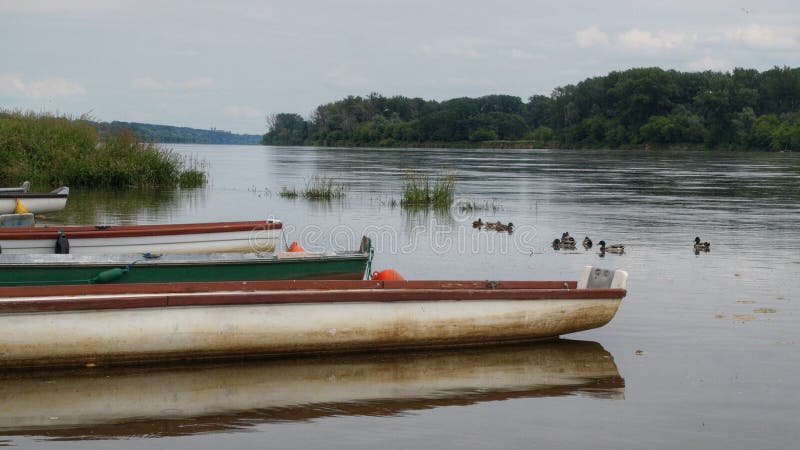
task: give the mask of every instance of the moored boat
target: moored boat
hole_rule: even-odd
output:
[[[69,187],[60,187],[48,193],[41,193],[19,192],[14,190],[4,192],[0,191],[0,214],[9,214],[17,212],[44,213],[59,211],[65,208],[69,192]]]
[[[0,188],[0,193],[13,193],[15,194],[20,193],[24,193],[28,191],[30,186],[30,182],[28,181],[24,181],[20,186],[16,187],[4,187]]]
[[[178,282],[324,279],[363,280],[371,255],[368,242],[366,247],[358,251],[313,253],[308,252],[292,253],[224,253],[190,254],[128,254],[94,255],[50,254],[42,255],[12,254],[0,254],[0,286],[95,284],[99,283],[167,283]]]
[[[0,366],[59,366],[284,355],[374,351],[405,348],[448,347],[541,340],[602,326],[612,319],[627,291],[627,272],[586,267],[577,281],[319,281],[247,281],[203,283],[164,283],[6,287],[0,288]]]
[[[141,253],[199,253],[222,252],[272,252],[282,229],[282,223],[277,220],[255,221],[141,225],[56,226],[0,228],[0,248],[3,254],[12,253],[44,254],[57,252],[56,243],[61,239],[58,252],[80,255],[92,254]],[[64,238],[69,249],[64,252]]]

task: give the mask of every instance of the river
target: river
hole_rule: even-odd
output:
[[[277,218],[285,222],[285,237],[311,250],[355,249],[363,233],[373,238],[376,249],[374,268],[395,268],[408,279],[575,279],[584,265],[626,269],[630,276],[628,294],[615,318],[603,328],[570,335],[555,343],[441,352],[420,352],[129,369],[0,375],[0,444],[25,448],[377,448],[631,448],[778,449],[795,447],[800,439],[797,417],[800,413],[800,232],[800,156],[794,153],[751,153],[535,150],[334,149],[233,146],[170,145],[175,151],[205,165],[209,175],[209,186],[199,189],[115,193],[72,190],[66,210],[45,219],[53,223],[156,223]],[[446,211],[408,210],[397,206],[407,170],[434,175],[451,174],[456,177],[456,204]],[[345,199],[326,202],[281,198],[281,187],[303,189],[314,175],[330,177],[348,187]],[[600,256],[596,250],[554,251],[549,244],[567,230],[573,237],[625,244],[625,254]],[[471,223],[477,219],[515,223],[514,234],[473,229]],[[695,236],[711,243],[711,251],[697,254],[691,245]]]

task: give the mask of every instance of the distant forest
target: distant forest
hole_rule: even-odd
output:
[[[96,125],[100,133],[116,135],[125,130],[131,131],[146,141],[161,143],[182,143],[217,144],[258,145],[262,139],[261,135],[236,134],[226,131],[196,129],[192,128],[150,124],[113,121],[109,123],[101,122]]]
[[[507,95],[489,95],[478,98],[457,98],[441,102],[400,96],[388,98],[374,92],[367,97],[353,96],[317,107],[308,119],[292,113],[270,115],[262,144],[272,145],[367,146],[451,146],[547,148],[636,148],[640,147],[781,150],[800,150],[800,68],[776,67],[766,71],[738,68],[730,72],[682,72],[657,68],[636,68],[587,79],[576,84],[555,88],[549,96],[533,95],[525,103],[521,98]]]

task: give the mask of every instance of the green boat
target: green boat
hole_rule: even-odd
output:
[[[310,252],[252,253],[165,254],[161,255],[143,254],[83,255],[61,254],[0,254],[0,286],[64,285],[70,284],[131,283],[162,283],[185,282],[284,280],[318,279],[323,280],[361,280],[368,273],[372,255],[371,242],[366,237],[358,251],[315,253]]]

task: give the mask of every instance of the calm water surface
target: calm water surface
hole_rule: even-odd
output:
[[[555,343],[461,351],[409,353],[59,373],[0,374],[0,445],[34,448],[419,448],[655,448],[762,449],[797,448],[800,410],[800,280],[800,157],[795,154],[643,153],[600,151],[518,151],[333,149],[185,145],[174,150],[207,163],[211,183],[205,189],[121,194],[74,191],[64,212],[47,217],[53,223],[152,223],[279,218],[285,222],[286,237],[312,250],[354,249],[363,233],[372,237],[376,245],[375,268],[395,268],[410,279],[574,279],[584,264],[626,269],[630,275],[628,296],[611,324]],[[408,168],[427,173],[455,173],[458,204],[483,204],[484,210],[407,211],[395,206]],[[327,203],[282,199],[277,194],[283,186],[302,189],[313,175],[331,176],[349,187],[346,200]],[[565,231],[576,237],[626,244],[626,254],[599,256],[596,250],[553,251],[548,244]],[[514,222],[518,230],[511,235],[475,230],[470,225],[477,218]],[[695,236],[712,243],[710,253],[695,254],[691,245]]]

